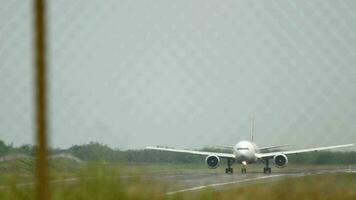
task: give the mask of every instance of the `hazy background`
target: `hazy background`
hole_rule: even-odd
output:
[[[261,145],[289,143],[297,147],[356,142],[356,1],[351,0],[289,1],[238,1],[188,0],[164,1],[150,0],[140,1],[64,0],[58,1],[50,0],[49,7],[50,117],[52,147],[62,147],[96,141],[121,149],[142,148],[148,145],[165,145],[174,147],[195,148],[217,144],[230,145],[240,140],[249,138],[251,115],[256,115],[256,142]],[[0,139],[17,145],[34,142],[32,80],[32,12],[31,1],[0,1]]]

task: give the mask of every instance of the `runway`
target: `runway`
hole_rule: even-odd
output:
[[[277,181],[286,178],[301,177],[305,176],[322,174],[339,173],[356,173],[356,170],[347,168],[348,169],[327,169],[317,170],[298,172],[274,173],[268,175],[261,173],[253,173],[241,174],[237,173],[233,174],[213,173],[191,174],[193,173],[181,174],[170,174],[166,175],[158,174],[149,176],[150,179],[155,179],[156,181],[160,181],[166,184],[168,191],[164,195],[171,195],[181,193],[192,192],[202,190],[208,188],[215,190],[221,190],[242,186],[249,184],[264,183],[268,182]]]
[[[303,170],[296,172],[277,172],[270,174],[266,174],[253,172],[245,174],[236,173],[234,174],[228,174],[216,172],[193,173],[191,172],[187,173],[179,172],[178,173],[172,172],[163,172],[157,171],[153,173],[142,175],[124,175],[117,177],[120,179],[130,179],[140,177],[144,179],[151,180],[165,184],[167,192],[161,195],[172,195],[180,193],[196,192],[208,188],[215,190],[222,190],[244,186],[249,184],[264,183],[280,180],[286,178],[300,177],[312,175],[336,173],[356,173],[356,168],[343,168],[341,169],[331,169]],[[82,180],[90,180],[94,177],[83,177],[79,178],[73,177],[74,178],[58,179],[50,181],[52,185],[61,184],[75,184]],[[21,183],[17,184],[17,187],[25,187],[34,186],[35,182],[28,182],[26,183]],[[0,185],[0,191],[9,187],[8,186]]]

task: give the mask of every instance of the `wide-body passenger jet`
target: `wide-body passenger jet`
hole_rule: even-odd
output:
[[[227,167],[225,173],[233,174],[232,164],[237,163],[242,165],[241,172],[246,174],[246,169],[247,165],[252,163],[261,162],[265,164],[263,171],[264,173],[269,174],[271,173],[271,169],[269,163],[271,159],[274,165],[279,168],[286,167],[288,163],[288,159],[287,155],[304,153],[309,152],[315,152],[325,150],[340,148],[350,147],[355,144],[348,144],[332,146],[321,147],[304,149],[297,150],[279,151],[271,151],[271,150],[287,146],[288,145],[283,145],[263,147],[259,148],[254,142],[254,121],[252,121],[251,132],[251,141],[242,141],[238,142],[235,146],[223,146],[224,148],[228,148],[232,149],[232,153],[227,153],[211,152],[201,151],[187,150],[175,149],[156,147],[146,147],[146,149],[158,150],[165,151],[183,153],[194,154],[199,155],[206,156],[205,162],[209,168],[214,169],[220,166],[220,159],[227,159]],[[263,153],[268,150],[272,152]]]

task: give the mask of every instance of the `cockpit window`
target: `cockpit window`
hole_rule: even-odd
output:
[[[237,148],[237,150],[249,150],[249,148]]]

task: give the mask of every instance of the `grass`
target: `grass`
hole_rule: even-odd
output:
[[[231,198],[243,200],[254,199],[258,199],[273,200],[277,199],[300,200],[305,200],[309,199],[316,200],[338,200],[336,199],[345,200],[352,200],[356,199],[356,174],[329,174],[327,175],[319,175],[304,177],[285,179],[277,182],[256,184],[224,191],[211,192],[208,196],[212,199],[231,199]],[[195,197],[199,198],[204,195],[205,191],[196,195]],[[186,199],[195,199],[188,196],[186,196]]]
[[[51,184],[52,194],[52,199],[69,199],[67,200],[76,199],[123,199],[146,199],[149,197],[159,196],[164,193],[164,186],[157,182],[142,178],[143,173],[140,171],[133,173],[135,176],[129,179],[125,179],[119,178],[121,170],[120,171],[121,166],[111,167],[113,166],[97,165],[91,165],[77,172],[76,177],[63,177],[60,179],[71,178],[79,178],[73,182],[70,181],[66,182],[56,182]],[[0,199],[35,199],[35,185],[31,184],[25,186],[17,185],[20,183],[31,183],[30,179],[22,179],[25,177],[13,175],[3,180],[3,185],[7,187],[0,190]],[[60,175],[56,175],[58,178]]]
[[[65,182],[55,182],[51,184],[52,194],[52,199],[57,200],[67,199],[68,200],[89,200],[93,199],[97,200],[132,199],[138,200],[143,199],[227,199],[281,199],[356,199],[356,174],[338,174],[316,175],[305,177],[291,178],[265,183],[262,182],[238,187],[232,187],[218,191],[211,189],[195,192],[182,193],[170,196],[162,195],[167,192],[169,187],[168,183],[160,182],[153,179],[147,178],[147,175],[157,174],[190,173],[222,173],[224,168],[219,168],[215,170],[206,169],[204,165],[172,165],[168,164],[146,165],[126,165],[111,163],[94,163],[78,165],[67,160],[59,160],[51,165],[52,172],[51,175],[51,180],[64,179],[69,179]],[[33,183],[33,160],[26,164],[23,161],[3,164],[1,169],[7,170],[0,172],[0,184],[7,187],[0,189],[0,199],[35,199],[35,186],[31,184],[24,186],[19,186],[18,183]],[[250,172],[260,172],[262,167],[257,165],[250,168]],[[300,168],[300,166],[292,166],[284,170],[292,171]],[[304,166],[306,169],[311,170],[313,166]],[[131,178],[118,178],[121,176],[131,176]],[[74,181],[67,178],[79,178]],[[335,168],[339,166],[330,166],[327,168]]]

